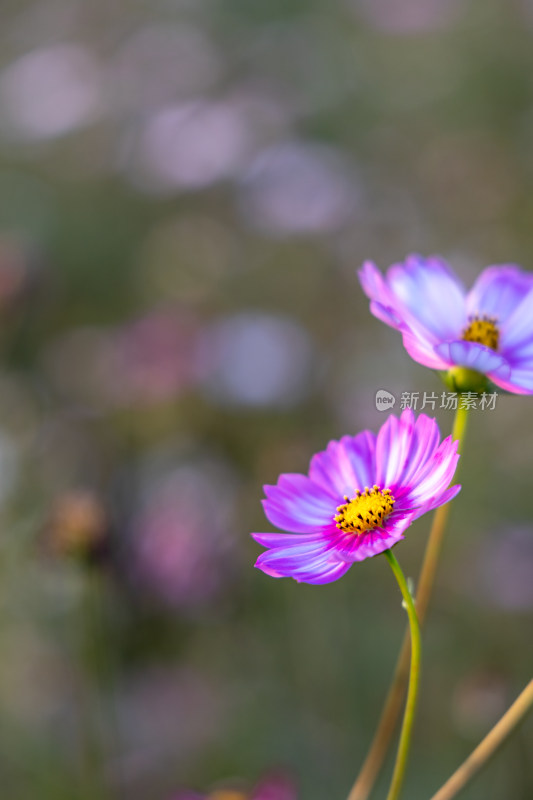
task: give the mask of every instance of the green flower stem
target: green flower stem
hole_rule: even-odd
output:
[[[459,440],[459,450],[461,453],[461,445],[463,441],[468,417],[468,408],[459,406],[456,411],[456,412],[452,429],[452,440]]]
[[[519,724],[523,722],[527,714],[533,707],[533,681],[532,679],[509,709],[466,760],[430,800],[450,800],[458,795],[466,785],[487,763],[505,741],[516,729]]]
[[[416,710],[420,672],[421,650],[421,639],[420,628],[414,601],[401,568],[391,549],[383,554],[387,557],[397,581],[404,600],[404,606],[408,614],[411,642],[411,658],[408,691],[397,756],[387,800],[395,800],[399,798],[405,772],[410,746],[412,729]]]
[[[391,684],[374,738],[362,767],[347,800],[367,800],[385,759],[402,708],[409,672],[410,634],[406,632]],[[417,587],[416,605],[419,623],[423,624],[432,590],[442,543],[451,504],[444,504],[435,511]],[[459,451],[462,451],[469,409],[457,407],[452,430],[452,440],[459,440]]]

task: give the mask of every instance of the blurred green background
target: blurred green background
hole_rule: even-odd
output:
[[[355,271],[366,257],[385,267],[412,251],[443,254],[469,285],[487,263],[533,264],[533,3],[529,0],[284,0],[4,0],[0,13],[0,783],[5,800],[169,800],[181,785],[205,790],[220,780],[239,778],[250,784],[272,769],[284,769],[297,780],[303,800],[345,798],[371,740],[405,626],[399,594],[385,562],[377,558],[356,566],[340,582],[320,587],[273,580],[252,568],[260,549],[248,536],[251,530],[271,530],[260,509],[263,483],[274,483],[279,473],[305,471],[311,455],[333,438],[384,422],[374,403],[375,391],[442,391],[438,377],[409,359],[398,335],[371,317]],[[473,412],[461,471],[463,491],[455,502],[425,640],[422,698],[404,796],[410,800],[427,800],[495,722],[530,677],[533,650],[532,399],[500,396],[494,411]],[[533,795],[531,720],[463,796],[467,800],[529,800]],[[396,552],[408,574],[418,573],[430,519],[422,518]],[[445,435],[451,430],[452,412],[436,410]],[[383,797],[391,763],[374,796]]]

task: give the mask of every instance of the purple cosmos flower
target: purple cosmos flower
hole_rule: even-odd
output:
[[[252,538],[269,549],[258,557],[256,566],[273,577],[292,577],[298,581],[318,584],[331,582],[341,577],[353,563],[383,552],[404,538],[404,532],[414,519],[452,499],[459,492],[460,486],[447,488],[454,474],[458,459],[457,444],[449,437],[441,443],[437,422],[421,413],[417,419],[409,408],[398,418],[391,415],[377,434],[367,431],[330,442],[326,450],[315,455],[311,462],[308,476],[297,474],[281,475],[276,486],[264,486],[267,498],[263,503],[266,515],[273,524],[295,533],[254,533]]]
[[[404,346],[413,359],[424,365],[437,370],[452,370],[451,379],[458,390],[482,388],[481,375],[487,376],[497,386],[514,393],[533,394],[533,273],[527,273],[512,265],[492,266],[485,269],[468,293],[444,261],[435,257],[426,259],[414,254],[403,263],[390,266],[385,278],[372,262],[365,262],[360,273],[362,287],[371,301],[370,309],[376,317],[402,333]],[[460,385],[465,377],[470,378],[470,385]]]

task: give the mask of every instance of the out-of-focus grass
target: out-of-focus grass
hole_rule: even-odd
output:
[[[283,472],[305,471],[311,455],[333,438],[384,421],[374,404],[375,391],[441,391],[437,377],[409,360],[398,336],[371,317],[354,272],[365,257],[385,266],[412,250],[443,253],[468,283],[488,263],[516,261],[531,269],[532,10],[530,4],[423,2],[388,2],[290,3],[195,2],[118,4],[4,2],[1,15],[0,110],[0,641],[0,773],[3,798],[84,799],[101,794],[166,800],[182,784],[204,787],[238,775],[251,784],[270,767],[283,766],[298,778],[305,800],[345,796],[370,740],[406,622],[396,590],[379,558],[354,567],[339,584],[314,588],[270,579],[251,568],[258,550],[247,534],[266,526],[260,507],[263,486]],[[463,491],[455,502],[425,642],[423,693],[405,796],[426,799],[487,731],[530,675],[532,598],[523,565],[532,559],[529,481],[533,436],[529,398],[500,397],[495,411],[473,413],[462,469]],[[86,567],[50,546],[58,507],[79,491],[88,492],[108,522],[108,540]],[[531,797],[533,778],[528,759],[529,723],[464,798]],[[424,518],[414,525],[398,553],[408,574],[416,576],[429,524]],[[88,621],[82,600],[90,574],[100,576],[99,614]],[[437,411],[444,433],[450,430],[450,412]]]

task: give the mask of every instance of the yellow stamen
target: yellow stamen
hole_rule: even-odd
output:
[[[393,508],[395,500],[389,489],[382,490],[375,484],[371,490],[366,486],[364,492],[357,491],[356,496],[351,500],[345,495],[345,503],[340,505],[337,509],[337,514],[334,519],[338,528],[346,533],[352,533],[361,534],[367,531],[380,527]]]
[[[497,350],[499,342],[499,331],[496,322],[496,318],[484,315],[480,318],[477,314],[469,318],[469,325],[464,329],[462,338],[467,341],[479,343],[493,350]]]

